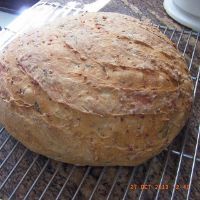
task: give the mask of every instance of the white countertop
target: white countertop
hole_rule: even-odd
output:
[[[6,27],[11,21],[15,19],[16,16],[17,18],[17,15],[16,14],[12,14],[0,11],[0,26],[2,27]]]

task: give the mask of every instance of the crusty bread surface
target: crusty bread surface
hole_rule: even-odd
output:
[[[70,16],[60,19],[19,36],[6,47],[0,54],[0,121],[10,133],[27,147],[33,151],[57,160],[78,165],[96,165],[100,166],[113,165],[133,166],[141,163],[156,155],[166,147],[180,131],[187,120],[192,103],[192,82],[184,59],[171,41],[156,28],[141,22],[131,17],[115,13],[87,13],[76,16]]]

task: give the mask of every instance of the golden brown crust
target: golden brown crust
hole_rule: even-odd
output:
[[[133,18],[115,13],[88,13],[77,17],[71,16],[20,36],[11,43],[0,55],[0,120],[11,134],[32,150],[58,160],[70,163],[84,165],[137,165],[155,155],[170,143],[184,125],[191,107],[192,97],[192,83],[184,60],[170,40],[156,29]]]

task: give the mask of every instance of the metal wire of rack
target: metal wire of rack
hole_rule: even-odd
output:
[[[172,40],[185,57],[194,82],[194,104],[191,116],[181,134],[176,138],[172,144],[159,155],[142,165],[135,167],[81,167],[57,162],[34,153],[25,148],[22,144],[17,141],[2,127],[0,131],[0,198],[5,199],[83,199],[115,199],[143,199],[147,200],[156,199],[197,199],[200,195],[200,174],[197,169],[200,165],[200,152],[198,152],[200,132],[200,113],[199,102],[200,88],[198,87],[200,74],[199,39],[200,33],[195,32],[188,30],[177,30],[162,26],[157,27]],[[1,38],[0,43],[1,49],[15,37],[29,28],[33,28],[39,26],[48,21],[54,20],[55,18],[71,14],[75,14],[87,11],[80,8],[62,6],[56,3],[39,2],[17,19],[15,23],[10,25],[7,29],[3,29],[0,33]],[[28,16],[32,16],[40,11],[40,18],[28,18]],[[28,24],[26,20],[30,20]]]

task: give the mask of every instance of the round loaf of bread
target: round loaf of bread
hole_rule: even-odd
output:
[[[89,13],[80,15],[63,18],[17,37],[0,54],[0,121],[10,133],[27,147],[33,151],[57,160],[78,165],[95,165],[99,166],[114,165],[130,166],[139,164],[154,156],[163,150],[181,130],[188,116],[192,103],[192,82],[184,59],[170,40],[158,30],[131,17],[114,13]]]

